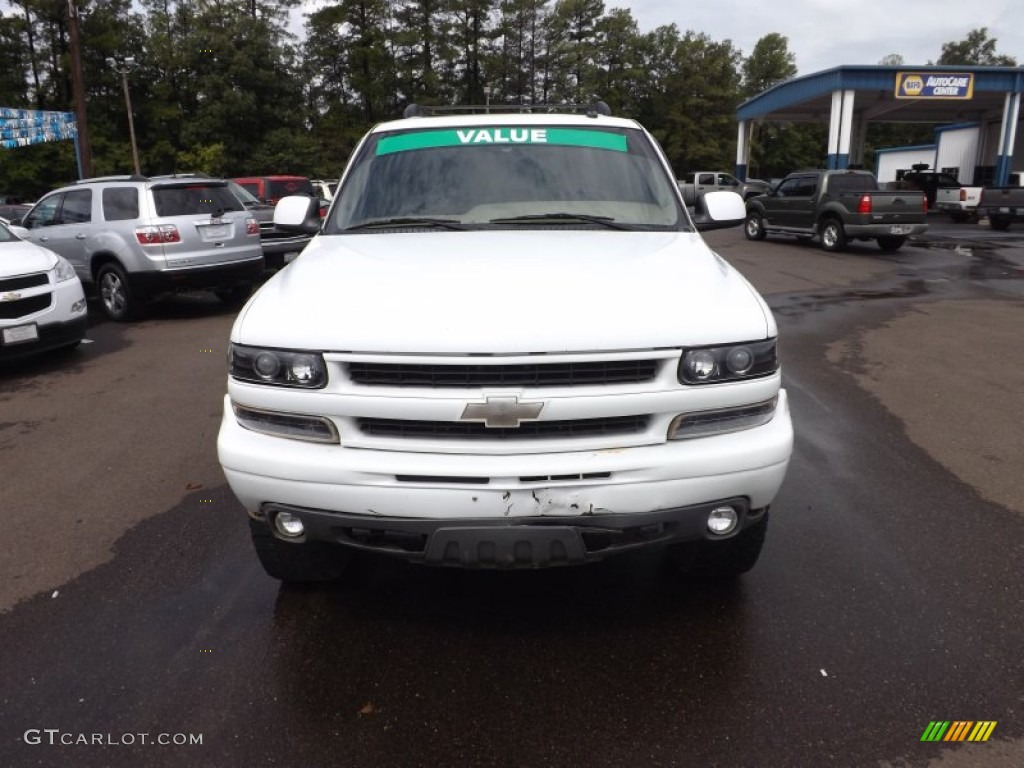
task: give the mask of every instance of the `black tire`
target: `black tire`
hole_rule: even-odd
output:
[[[757,241],[764,240],[766,236],[763,219],[757,212],[752,212],[747,215],[744,226],[744,232],[747,239],[753,241]]]
[[[999,231],[1005,231],[1009,229],[1012,220],[1009,218],[997,216],[990,216],[990,225],[991,229]]]
[[[882,251],[889,252],[893,252],[900,249],[904,244],[907,238],[904,236],[881,236],[877,238],[877,244]]]
[[[831,252],[839,252],[845,250],[848,240],[845,230],[842,223],[839,219],[832,217],[821,220],[819,227],[819,233],[823,250]]]
[[[253,284],[247,283],[233,287],[214,290],[215,294],[223,305],[230,308],[237,309],[244,305],[253,292]]]
[[[672,563],[679,572],[701,578],[720,579],[728,579],[737,577],[753,568],[759,558],[765,540],[768,521],[768,511],[762,520],[746,528],[734,537],[721,541],[686,542],[669,546],[669,556]]]
[[[117,262],[106,262],[100,266],[96,274],[96,288],[104,314],[113,321],[122,322],[137,318],[141,312],[141,302],[132,291],[123,268]]]
[[[249,522],[252,541],[257,555],[266,573],[271,577],[287,583],[302,583],[331,581],[339,579],[350,559],[350,553],[342,547],[318,543],[294,543],[282,541],[271,532],[268,523],[250,518]]]

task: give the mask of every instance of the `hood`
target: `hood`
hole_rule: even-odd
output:
[[[52,270],[57,263],[58,256],[51,251],[26,241],[19,240],[10,242],[0,242],[0,278],[5,278]]]
[[[765,304],[741,275],[711,251],[698,234],[602,231],[501,231],[319,235],[297,260],[265,284],[238,317],[231,339],[244,344],[329,351],[438,354],[555,352],[641,349],[764,339],[776,330]]]

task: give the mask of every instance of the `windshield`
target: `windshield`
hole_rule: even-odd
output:
[[[7,227],[5,222],[0,218],[0,242],[11,242],[19,240]]]
[[[577,228],[608,227],[619,229],[688,229],[688,221],[679,204],[676,183],[666,171],[652,142],[638,129],[524,125],[513,126],[491,126],[394,132],[372,136],[362,149],[342,187],[325,233],[337,233],[354,228],[375,232],[374,223],[413,226],[420,220],[459,229],[569,226]]]
[[[237,199],[245,205],[260,205],[259,199],[245,188],[236,182],[228,180],[227,184],[230,191],[234,194]]]

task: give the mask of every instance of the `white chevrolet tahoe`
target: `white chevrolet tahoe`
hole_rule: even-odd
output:
[[[745,279],[706,245],[697,230],[738,225],[745,215],[743,200],[732,192],[709,193],[689,215],[665,156],[651,136],[633,120],[610,117],[601,103],[582,114],[517,111],[407,116],[375,127],[354,150],[328,218],[321,224],[309,198],[284,198],[274,214],[277,226],[316,234],[299,259],[265,284],[241,311],[231,332],[228,389],[217,451],[228,482],[249,514],[253,545],[267,573],[286,582],[336,578],[353,549],[382,553],[426,564],[484,568],[526,568],[582,563],[646,546],[664,546],[678,567],[727,578],[752,568],[763,544],[770,505],[784,479],[794,438],[777,356],[776,325],[766,304]]]

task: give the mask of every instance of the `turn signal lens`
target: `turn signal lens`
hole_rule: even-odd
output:
[[[251,431],[273,436],[313,442],[338,443],[339,437],[333,423],[325,417],[288,413],[274,412],[251,408],[232,403],[232,408],[239,425]]]
[[[777,404],[777,397],[770,400],[755,404],[715,410],[699,411],[679,415],[670,424],[667,435],[668,440],[689,439],[703,437],[749,429],[767,424],[774,417]]]

